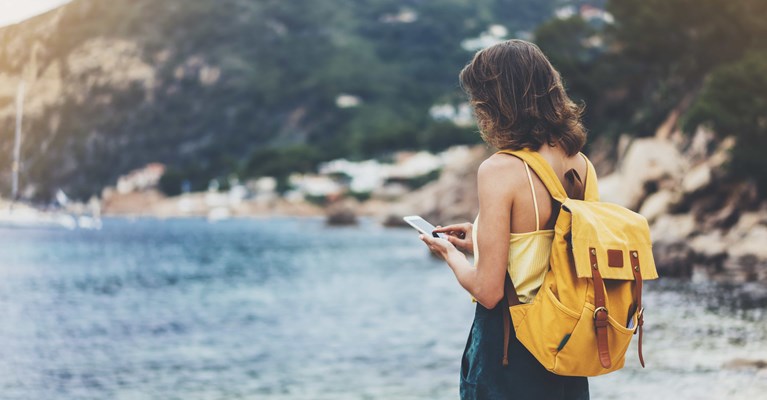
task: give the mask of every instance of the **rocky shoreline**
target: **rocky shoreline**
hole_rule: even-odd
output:
[[[325,210],[320,206],[304,201],[290,201],[282,198],[243,200],[236,204],[218,205],[216,200],[211,201],[211,197],[219,196],[219,193],[195,192],[169,197],[155,189],[146,191],[123,194],[106,194],[102,200],[102,212],[103,216],[120,217],[148,217],[161,218],[210,217],[218,210],[226,209],[225,218],[268,216],[325,216]]]
[[[616,146],[594,144],[588,155],[594,164],[598,174],[601,200],[623,205],[644,215],[650,223],[654,254],[659,273],[663,276],[690,279],[694,281],[739,284],[753,282],[767,285],[767,201],[761,199],[753,183],[733,180],[724,172],[733,139],[716,140],[713,133],[700,128],[691,138],[677,133],[641,138],[622,137]],[[476,171],[482,161],[492,154],[492,149],[480,145],[470,148],[463,156],[446,164],[436,180],[395,198],[371,197],[363,202],[349,196],[329,200],[323,206],[303,200],[293,201],[278,197],[243,200],[227,207],[222,217],[269,216],[325,216],[330,224],[354,224],[358,216],[372,217],[385,226],[402,225],[402,216],[416,214],[441,224],[472,221],[478,209],[476,190]],[[103,201],[104,215],[170,217],[215,215],[215,193],[192,193],[166,198],[156,190],[141,193],[105,195]]]
[[[767,201],[759,197],[755,183],[731,180],[725,171],[733,139],[716,141],[713,133],[700,128],[691,138],[678,134],[641,138],[622,137],[616,149],[596,145],[588,155],[594,164],[598,174],[601,200],[623,205],[644,215],[650,224],[655,259],[660,275],[700,281],[739,284],[753,282],[767,285]],[[445,168],[439,178],[398,202],[387,204],[387,209],[379,214],[383,223],[398,224],[402,215],[417,214],[441,223],[473,221],[478,205],[475,191],[477,166],[492,152],[481,145],[472,150],[472,159]],[[767,299],[767,293],[757,289],[758,297]]]

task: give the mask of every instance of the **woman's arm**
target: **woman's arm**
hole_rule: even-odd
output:
[[[504,280],[507,269],[510,234],[510,219],[513,195],[519,185],[519,179],[513,173],[523,163],[518,158],[501,155],[496,155],[483,162],[478,171],[479,216],[477,238],[478,249],[481,256],[475,266],[471,265],[465,256],[446,240],[421,235],[421,239],[428,245],[431,250],[443,258],[451,268],[460,284],[481,304],[487,308],[493,308],[504,296]]]

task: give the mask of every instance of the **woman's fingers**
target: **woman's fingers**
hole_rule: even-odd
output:
[[[454,247],[454,245],[448,241],[443,239],[430,237],[427,235],[420,234],[419,237],[427,246],[431,251],[439,255],[444,258],[451,247]]]
[[[432,231],[435,233],[444,233],[447,235],[444,239],[453,246],[466,252],[473,253],[473,242],[471,238],[471,233],[474,226],[470,223],[466,222],[466,223],[455,224],[444,226],[438,226]],[[422,240],[433,250],[434,248],[441,249],[444,245],[441,243],[437,244],[436,239],[428,236],[429,235],[422,235]]]
[[[454,236],[448,236],[446,239],[457,248],[465,250],[466,250],[473,246],[467,240],[459,238],[460,237]]]
[[[463,223],[461,224],[456,224],[450,225],[443,227],[439,226],[433,231],[436,233],[445,233],[449,236],[456,237],[462,239],[466,239],[470,234],[472,227],[472,223]]]
[[[455,230],[458,225],[450,225],[443,227],[438,225],[434,231],[435,232],[440,233],[444,233]]]

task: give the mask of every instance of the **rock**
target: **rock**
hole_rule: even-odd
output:
[[[620,144],[616,150],[615,144],[608,138],[600,136],[591,141],[590,142],[589,151],[587,155],[595,169],[599,177],[606,176],[615,170],[618,158],[620,160],[620,152],[617,158],[615,153],[620,150]],[[624,135],[620,138],[627,137],[628,139],[628,135]]]
[[[732,257],[737,258],[749,255],[753,255],[758,261],[767,261],[767,226],[761,225],[757,225],[747,231],[739,238],[734,238],[733,242],[727,250],[729,255]]]
[[[712,156],[708,158],[707,162],[711,167],[713,169],[717,169],[723,166],[730,158],[731,150],[735,143],[735,139],[732,135],[722,140]]]
[[[632,135],[626,134],[621,134],[618,140],[617,150],[618,152],[617,157],[619,160],[623,160],[628,149],[634,138]]]
[[[413,215],[420,215],[418,211],[406,206],[400,204],[396,204],[388,208],[385,213],[379,215],[379,220],[382,225],[389,227],[402,227],[409,226],[403,219],[404,216]]]
[[[756,282],[764,277],[759,273],[767,267],[767,263],[761,262],[754,254],[746,254],[741,256],[732,256],[726,259],[722,264],[721,273],[714,277],[716,280],[731,283],[737,283]]]
[[[436,225],[437,224],[443,225],[460,222],[472,221],[478,210],[478,204],[476,175],[479,164],[491,154],[485,146],[475,146],[461,156],[452,157],[450,162],[446,163],[439,178],[435,181],[429,183],[405,196],[402,201],[391,205],[383,214],[383,222],[399,223],[398,219],[406,215],[419,215]]]
[[[705,163],[701,163],[693,168],[684,175],[682,182],[682,190],[686,193],[694,193],[704,188],[711,183],[712,177],[711,168]]]
[[[711,145],[717,135],[712,130],[708,129],[705,125],[701,124],[697,128],[687,149],[684,155],[692,162],[696,162],[708,159]]]
[[[689,246],[694,252],[707,258],[710,258],[727,254],[728,245],[725,241],[722,234],[719,230],[714,230],[700,235],[695,236],[692,240],[689,240]]]
[[[629,202],[624,190],[624,182],[620,172],[616,171],[606,176],[598,177],[598,187],[601,201],[604,201],[624,205]]]
[[[654,221],[655,219],[669,211],[670,206],[677,196],[670,190],[662,190],[648,196],[642,204],[639,213],[645,217],[650,222]]]
[[[404,221],[403,217],[397,214],[390,214],[385,216],[382,222],[382,225],[388,227],[401,227],[410,226]]]
[[[767,212],[751,211],[753,212],[745,212],[741,213],[739,218],[737,222],[729,231],[728,235],[735,234],[748,231],[753,228],[759,224],[763,224],[767,225]]]
[[[326,224],[336,226],[347,225],[353,225],[357,223],[356,208],[355,202],[346,199],[344,200],[337,201],[327,207],[327,215]]]
[[[653,242],[664,242],[668,243],[682,241],[686,240],[687,237],[694,232],[696,226],[695,221],[692,215],[687,214],[673,215],[665,214],[658,217],[655,222],[651,225],[651,237]]]
[[[693,196],[687,196],[689,201],[691,201],[690,211],[698,220],[703,222],[702,229],[708,230],[721,227],[728,228],[732,226],[738,221],[740,216],[744,211],[757,209],[760,201],[756,185],[752,182],[743,182],[720,186],[717,191],[712,193],[698,200],[692,200]]]
[[[653,255],[657,270],[660,276],[667,277],[674,277],[687,278],[691,277],[693,269],[693,264],[695,260],[695,255],[691,248],[683,242],[657,242],[653,244]]]
[[[371,193],[372,197],[376,199],[389,200],[389,201],[398,199],[408,194],[410,190],[407,186],[401,183],[396,182],[394,183],[390,183],[376,189]]]
[[[729,361],[723,365],[723,368],[730,369],[763,369],[767,368],[767,361],[763,360],[751,360],[739,358],[736,358]]]
[[[661,139],[669,139],[675,131],[679,130],[677,122],[681,113],[680,108],[675,108],[668,114],[666,118],[656,130],[655,137]]]
[[[686,167],[686,162],[674,144],[667,140],[655,138],[640,138],[634,140],[629,146],[623,159],[620,163],[617,171],[607,177],[600,179],[600,196],[602,200],[619,204],[632,209],[638,209],[642,200],[645,196],[646,184],[668,179],[676,182],[681,180],[681,176]]]

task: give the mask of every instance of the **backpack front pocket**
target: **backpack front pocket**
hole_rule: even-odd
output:
[[[550,284],[545,284],[541,289],[542,293],[538,294],[533,303],[514,306],[510,308],[517,338],[536,358],[543,366],[550,370],[554,368],[556,355],[564,338],[571,333],[576,326],[580,317],[579,313],[570,309],[560,302],[552,290]]]
[[[551,372],[566,375],[560,371],[579,371],[579,375],[586,376],[594,376],[622,368],[625,361],[625,353],[635,330],[627,328],[608,314],[607,342],[612,364],[608,369],[602,368],[597,351],[597,339],[594,324],[594,308],[592,304],[586,303],[578,320],[566,343],[557,354],[555,364]],[[632,317],[633,326],[636,326],[636,316]]]

